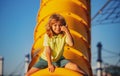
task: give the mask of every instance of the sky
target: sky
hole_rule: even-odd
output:
[[[33,37],[34,29],[36,25],[36,21],[37,15],[40,5],[40,1],[38,0],[0,0],[0,56],[4,57],[4,74],[7,75],[11,74],[12,72],[16,71],[16,66],[17,68],[20,64],[21,62],[23,65],[24,59],[26,54],[30,53],[32,47],[33,41]],[[116,55],[120,53],[120,34],[119,36],[120,28],[120,23],[115,23],[117,24],[103,24],[102,26],[98,25],[94,26],[91,25],[91,44],[92,62],[92,67],[96,67],[97,53],[97,48],[96,46],[98,42],[101,42],[103,46],[103,48],[107,49],[109,51],[113,51],[111,52],[105,52],[105,50],[102,50],[103,62],[107,63],[111,65],[115,65],[118,61],[120,59],[118,55]],[[91,16],[92,18],[105,3],[108,0],[91,0]]]

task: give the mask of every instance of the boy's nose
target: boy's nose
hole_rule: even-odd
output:
[[[57,24],[56,28],[60,28],[61,27]]]

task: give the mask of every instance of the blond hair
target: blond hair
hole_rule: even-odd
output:
[[[64,17],[59,14],[52,14],[49,18],[48,22],[46,26],[46,32],[49,37],[55,36],[54,35],[54,34],[51,27],[52,27],[52,26],[55,22],[52,23],[51,21],[54,19],[56,21],[60,21],[61,25],[61,26],[65,26],[66,25],[66,21],[65,21]],[[64,32],[59,33],[63,35],[64,35]]]

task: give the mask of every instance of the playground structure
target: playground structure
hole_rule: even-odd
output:
[[[64,49],[64,57],[75,63],[81,68],[89,75],[87,76],[92,76],[91,63],[91,52],[90,43],[91,41],[90,36],[91,30],[90,32],[91,27],[90,18],[90,0],[41,0],[40,5],[40,9],[38,13],[37,19],[37,23],[34,32],[34,43],[32,47],[31,54],[32,60],[29,66],[29,70],[39,59],[40,55],[44,48],[43,45],[43,37],[45,33],[45,26],[47,22],[50,15],[54,13],[58,13],[62,15],[65,19],[69,28],[70,31],[73,37],[75,45],[72,47],[66,45]],[[65,69],[66,68],[56,68],[55,72],[53,73],[51,73],[46,69],[41,70],[33,74],[32,76],[39,76],[37,75],[46,76],[83,76],[83,75],[74,71]]]

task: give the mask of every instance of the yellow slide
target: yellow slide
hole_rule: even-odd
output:
[[[91,57],[90,38],[90,4],[90,0],[40,0],[40,9],[38,13],[37,20],[37,24],[34,33],[34,43],[32,47],[31,54],[32,60],[29,66],[29,69],[37,62],[40,56],[40,55],[44,48],[43,45],[43,37],[45,33],[45,26],[47,22],[50,15],[54,13],[58,13],[62,15],[66,20],[68,26],[73,37],[75,44],[73,47],[70,47],[66,45],[64,49],[64,54],[65,58],[70,60],[71,61],[75,63],[81,68],[90,76],[92,76],[91,63]],[[54,73],[50,73],[47,68],[45,69],[43,69],[33,74],[32,76],[83,76],[83,75],[77,72],[63,68],[56,68],[55,72]]]

